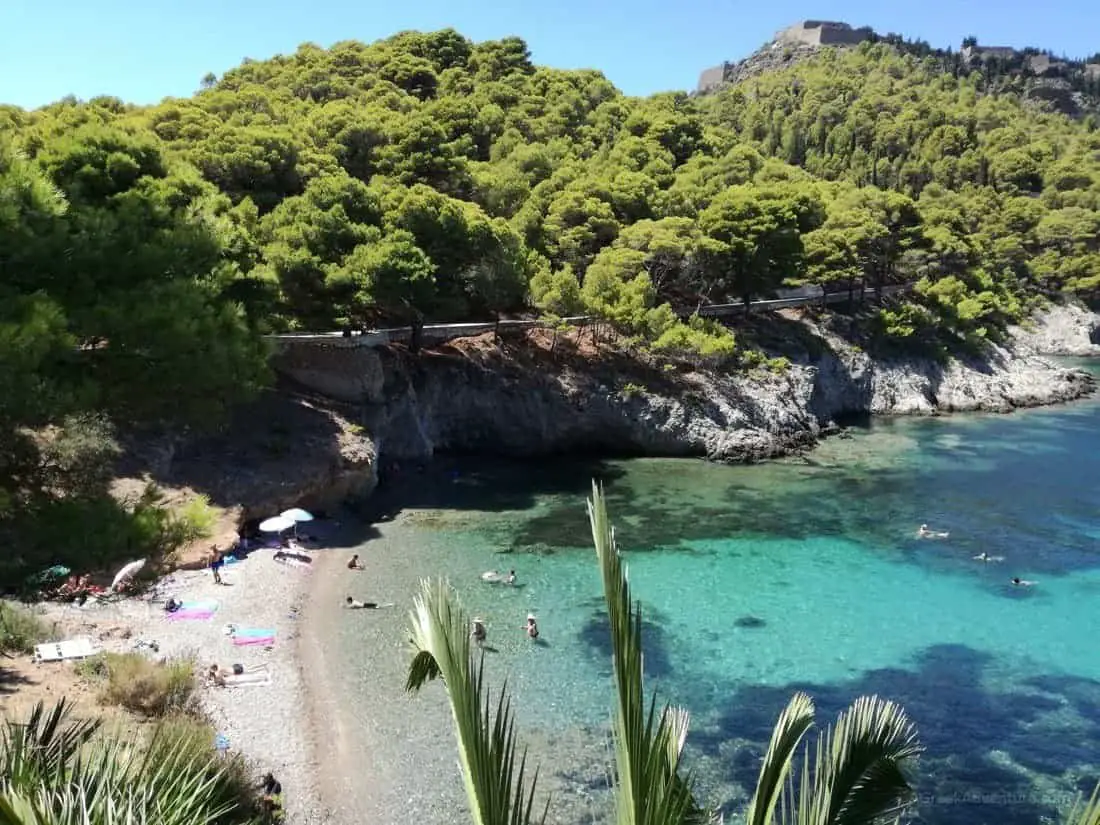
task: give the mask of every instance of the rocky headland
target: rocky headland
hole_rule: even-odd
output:
[[[1096,390],[1090,374],[1054,364],[1046,355],[1100,355],[1100,317],[1080,306],[1060,304],[1013,331],[1009,346],[991,348],[985,356],[939,362],[931,358],[872,357],[826,321],[792,317],[769,320],[759,345],[771,356],[785,356],[790,365],[731,373],[643,360],[606,347],[580,346],[587,334],[552,341],[545,331],[527,331],[495,342],[491,335],[452,341],[414,355],[402,347],[362,347],[349,338],[285,348],[272,359],[280,387],[238,412],[222,433],[199,438],[180,436],[140,442],[122,476],[150,478],[168,489],[201,491],[228,513],[227,525],[297,504],[325,511],[347,499],[366,496],[374,489],[382,463],[429,460],[440,452],[531,457],[580,452],[614,455],[687,456],[742,462],[771,458],[808,448],[847,420],[872,415],[923,415],[975,411],[997,412],[1074,400]]]
[[[985,356],[939,362],[931,358],[873,358],[821,321],[781,319],[766,350],[789,359],[789,367],[729,373],[641,362],[620,353],[583,354],[574,346],[556,342],[554,353],[544,333],[525,333],[522,339],[494,343],[491,336],[454,342],[414,356],[403,349],[313,345],[284,350],[273,363],[286,385],[337,400],[353,413],[375,452],[385,460],[426,460],[438,452],[485,453],[514,456],[541,456],[582,451],[624,455],[697,456],[726,461],[756,461],[807,447],[848,417],[868,415],[920,415],[967,411],[1009,412],[1013,409],[1062,402],[1085,396],[1095,390],[1093,379],[1083,371],[1061,368],[1043,356],[1047,354],[1085,354],[1100,349],[1091,343],[1100,319],[1082,308],[1061,305],[1037,318],[1027,329],[1016,330],[1009,347],[993,347]]]

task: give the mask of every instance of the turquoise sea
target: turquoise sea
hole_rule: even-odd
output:
[[[542,767],[541,784],[552,792],[551,822],[599,822],[606,809],[606,732],[610,711],[610,653],[584,504],[592,476],[603,481],[636,596],[643,602],[648,687],[694,714],[687,749],[704,799],[735,815],[744,807],[774,720],[794,690],[810,692],[823,725],[860,694],[879,694],[905,705],[927,749],[917,777],[920,821],[948,825],[1035,823],[1053,816],[1100,778],[1100,421],[1100,402],[1086,401],[1064,407],[998,416],[879,421],[847,438],[830,439],[808,456],[760,466],[730,467],[689,460],[494,462],[453,458],[403,472],[375,496],[371,505],[389,516],[360,550],[372,563],[356,595],[398,603],[396,611],[361,611],[339,629],[342,685],[354,702],[353,738],[369,743],[362,755],[364,773],[380,777],[393,798],[375,788],[373,813],[395,822],[466,822],[451,727],[439,688],[412,699],[403,693],[406,612],[420,575],[449,576],[469,610],[487,619],[491,647],[485,664],[494,683],[509,681],[524,738]],[[478,579],[482,570],[515,568],[521,587],[488,586]],[[537,615],[545,644],[530,644],[521,628],[529,610]],[[941,542],[914,538],[920,523],[951,533]],[[1031,589],[1011,586],[1013,575],[1037,582]],[[990,564],[973,560],[981,551],[1004,559]]]

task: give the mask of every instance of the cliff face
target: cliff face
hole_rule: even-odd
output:
[[[878,361],[822,328],[802,323],[802,344],[787,349],[793,365],[781,372],[726,375],[703,371],[640,370],[637,364],[549,354],[534,343],[494,345],[487,339],[457,344],[415,358],[398,350],[332,349],[288,354],[276,360],[276,370],[296,383],[359,406],[360,421],[383,459],[426,459],[438,450],[530,456],[585,450],[625,454],[701,456],[729,461],[748,461],[772,457],[813,443],[836,419],[849,414],[932,414],[951,411],[998,411],[1070,400],[1092,392],[1095,384],[1086,373],[1058,368],[1036,352],[1075,352],[1088,316],[1077,311],[1042,318],[1013,350],[996,349],[986,359],[942,365],[930,360]]]

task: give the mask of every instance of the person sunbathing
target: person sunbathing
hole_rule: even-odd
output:
[[[225,670],[221,668],[216,664],[212,664],[206,673],[206,679],[208,684],[212,684],[219,687],[226,687],[226,677],[233,675],[231,671]]]
[[[347,609],[372,609],[380,607],[377,603],[371,602],[365,602],[353,599],[350,595],[346,598],[345,605]]]

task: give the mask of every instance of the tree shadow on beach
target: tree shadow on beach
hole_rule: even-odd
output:
[[[25,675],[14,668],[5,667],[0,663],[0,694],[10,694],[17,693],[21,686],[33,684],[35,683]]]
[[[721,779],[734,781],[744,789],[752,789],[776,719],[794,691],[802,690],[814,697],[819,727],[829,723],[859,695],[878,695],[902,704],[917,727],[927,752],[920,760],[916,784],[920,798],[916,819],[941,825],[1033,825],[1044,817],[1054,817],[1072,796],[1039,792],[1029,773],[1042,774],[1048,789],[1060,783],[1067,772],[1090,774],[1100,759],[1100,682],[1043,677],[1027,692],[988,690],[982,687],[983,673],[993,657],[963,645],[937,645],[921,654],[915,670],[885,667],[840,684],[793,683],[780,687],[750,685],[736,688],[715,726],[690,736],[692,746],[717,763]],[[1068,717],[1061,713],[1075,691],[1078,696],[1078,714]],[[732,739],[741,745],[732,754],[727,747]]]

